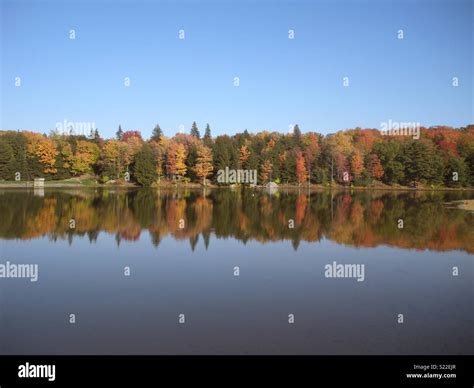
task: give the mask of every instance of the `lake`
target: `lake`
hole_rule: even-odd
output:
[[[206,191],[163,191],[144,189],[66,188],[37,190],[0,189],[0,262],[4,267],[4,277],[0,279],[0,354],[399,354],[472,354],[474,347],[474,218],[473,213],[458,209],[449,202],[474,198],[474,192],[332,192],[282,191],[272,193],[256,190],[213,189]],[[37,265],[37,279],[14,277],[11,268],[19,268],[19,264]]]

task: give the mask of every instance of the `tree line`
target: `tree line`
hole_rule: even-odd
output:
[[[170,138],[165,136],[159,125],[154,128],[151,138],[145,141],[139,131],[123,131],[120,125],[114,139],[103,139],[97,130],[93,130],[90,136],[58,133],[53,130],[49,135],[26,131],[0,131],[0,180],[31,180],[37,177],[42,177],[48,180],[60,180],[87,175],[95,177],[100,183],[131,181],[143,186],[148,186],[162,182],[213,182],[217,185],[217,172],[226,168],[235,169],[258,170],[258,184],[272,183],[297,185],[316,184],[328,185],[333,184],[365,186],[379,182],[389,185],[400,185],[409,186],[419,184],[454,187],[474,186],[474,124],[461,128],[441,126],[420,129],[420,139],[415,139],[409,136],[388,136],[375,129],[354,128],[327,135],[311,132],[302,133],[298,125],[294,126],[292,132],[287,134],[264,131],[254,134],[245,131],[232,135],[211,136],[211,130],[208,123],[202,137],[198,126],[194,121],[189,134],[179,133]]]

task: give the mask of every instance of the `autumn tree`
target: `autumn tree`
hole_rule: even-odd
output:
[[[362,155],[360,151],[357,150],[352,154],[350,162],[351,166],[351,172],[353,175],[354,179],[358,179],[361,175],[364,170],[364,161]]]
[[[176,156],[176,173],[179,178],[180,179],[184,177],[186,173],[187,169],[185,162],[187,152],[185,147],[183,144],[179,144],[177,149]]]
[[[272,176],[273,168],[272,164],[267,158],[263,163],[260,169],[260,172],[259,177],[262,184],[266,184],[267,183],[271,180]]]
[[[250,151],[247,145],[243,145],[240,147],[239,154],[240,154],[239,157],[240,164],[242,168],[246,168],[247,166],[247,162],[249,159],[250,155]]]
[[[384,176],[384,171],[381,163],[379,157],[375,154],[369,154],[367,158],[367,168],[372,179],[380,180]]]
[[[121,138],[121,140],[127,142],[128,140],[129,139],[134,137],[140,140],[141,143],[143,140],[140,131],[133,130],[129,130],[129,131],[124,132]]]
[[[170,144],[169,142],[166,152],[166,171],[169,177],[175,177],[176,175],[176,157],[178,145],[179,144],[175,142],[171,142]]]
[[[42,138],[40,142],[37,143],[35,151],[35,154],[40,162],[44,167],[43,172],[47,174],[54,174],[58,171],[55,167],[57,152],[56,146],[52,140],[47,138]]]
[[[334,178],[341,183],[347,183],[347,178],[349,177],[350,165],[350,158],[354,150],[354,145],[352,141],[352,135],[346,132],[340,131],[335,134],[328,137],[326,141],[327,145],[327,149],[330,154],[329,162],[331,163]]]
[[[56,160],[57,152],[56,146],[53,140],[42,135],[36,133],[30,132],[25,132],[25,136],[27,136],[28,141],[27,154],[29,157],[34,159],[33,162],[37,161],[41,167],[41,173],[48,174],[53,174],[57,172],[55,165]]]
[[[149,143],[152,150],[155,161],[155,165],[157,174],[158,175],[158,179],[159,181],[164,174],[165,147],[162,145],[161,141],[160,143],[155,141],[150,141]]]
[[[168,174],[179,179],[183,178],[187,171],[187,167],[185,162],[187,153],[185,146],[181,143],[172,142],[169,146],[167,152],[167,158],[166,165]]]
[[[204,145],[199,145],[197,148],[197,155],[196,164],[194,168],[194,171],[197,176],[203,180],[203,184],[206,185],[206,178],[211,174],[213,170],[212,160],[212,152],[210,148]]]
[[[296,175],[298,184],[300,185],[306,181],[307,181],[308,177],[308,175],[303,154],[299,151],[296,156]]]
[[[128,147],[126,143],[113,139],[106,142],[103,148],[102,153],[103,174],[106,181],[109,178],[119,179],[125,171],[124,170],[126,164],[128,160]]]
[[[140,133],[130,136],[125,136],[128,132],[133,132],[129,131],[124,134],[126,146],[124,148],[125,152],[124,157],[124,163],[126,171],[130,165],[133,164],[135,156],[140,150],[142,148],[143,142]],[[138,131],[132,131],[136,133]]]
[[[93,172],[93,165],[97,162],[99,155],[100,151],[98,146],[90,141],[80,140],[77,142],[75,154],[71,156],[70,160],[71,166],[71,172],[75,175],[85,174]]]

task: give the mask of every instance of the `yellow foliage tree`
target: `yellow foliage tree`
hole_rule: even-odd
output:
[[[363,157],[360,151],[356,150],[352,155],[351,158],[351,170],[355,178],[357,178],[361,175],[364,170],[364,162]]]
[[[36,151],[36,155],[41,163],[44,167],[43,169],[44,173],[48,173],[53,174],[57,172],[57,170],[55,167],[56,157],[58,153],[56,147],[54,143],[51,139],[44,138],[37,144]]]
[[[53,174],[57,172],[57,169],[55,168],[56,158],[58,152],[55,144],[53,140],[44,136],[40,134],[29,132],[24,133],[28,141],[27,152],[30,156],[36,157],[41,164],[43,168],[43,172],[49,174]]]
[[[92,172],[92,165],[97,161],[100,152],[99,148],[96,144],[83,140],[79,140],[76,146],[76,150],[75,154],[71,158],[71,170],[74,175],[84,174]]]
[[[195,172],[197,176],[203,180],[203,184],[205,184],[205,179],[210,175],[213,170],[212,160],[212,152],[210,148],[204,145],[199,145],[197,148],[197,155],[196,164],[194,168],[194,172]]]
[[[246,164],[250,156],[250,150],[249,150],[247,145],[242,145],[240,148],[240,154],[239,159],[242,167],[246,168]]]
[[[271,162],[267,159],[266,159],[263,164],[261,168],[260,175],[260,180],[261,180],[263,184],[268,183],[268,182],[271,178],[271,176],[273,171],[273,167]]]
[[[185,146],[182,144],[178,144],[178,146],[176,150],[176,173],[179,178],[183,178],[187,171],[187,167],[185,163],[187,152]]]

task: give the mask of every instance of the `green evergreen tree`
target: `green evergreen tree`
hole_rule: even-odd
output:
[[[226,167],[231,168],[231,156],[228,149],[227,144],[228,135],[224,135],[222,136],[218,136],[212,148],[213,152],[213,157],[215,168],[215,172],[216,172],[215,176],[217,179],[217,170],[225,170]]]
[[[145,186],[149,186],[155,182],[159,178],[156,169],[156,164],[151,147],[145,143],[135,157],[135,161],[133,167],[133,177],[140,185]]]
[[[21,173],[21,180],[29,180],[32,168],[29,164],[27,160],[27,139],[23,134],[19,132],[9,131],[2,135],[3,140],[11,146],[14,160],[10,164],[10,173],[12,177],[13,180],[15,173]]]
[[[461,187],[466,186],[469,182],[469,176],[467,163],[465,162],[464,158],[459,157],[451,156],[447,163],[444,180],[446,185],[450,187]]]
[[[4,140],[0,136],[0,179],[9,180],[13,179],[12,169],[12,164],[14,161],[14,156],[12,147]]]
[[[287,156],[283,164],[281,171],[281,179],[283,183],[294,183],[297,181],[296,176],[296,155],[294,151],[294,150],[287,152]]]
[[[428,183],[434,175],[434,160],[432,159],[435,155],[430,150],[429,146],[425,143],[418,140],[413,140],[405,144],[401,151],[401,157],[404,168],[405,176],[404,183],[411,185],[413,185],[417,182],[421,182]],[[442,173],[440,177],[443,177]]]
[[[378,143],[374,146],[374,150],[381,162],[384,172],[382,179],[383,182],[390,185],[395,184],[399,184],[403,182],[405,175],[404,170],[404,166],[401,160],[401,143],[397,141],[393,140],[389,140],[382,142]]]
[[[123,135],[124,133],[121,127],[121,126],[120,124],[116,133],[116,136],[117,140],[122,140]]]
[[[158,123],[153,130],[151,138],[151,140],[158,142],[160,142],[161,138],[163,137],[163,133]]]
[[[205,129],[205,133],[203,138],[204,144],[208,146],[212,144],[212,140],[211,131],[209,124],[207,124]]]
[[[190,134],[194,137],[198,139],[200,138],[200,134],[199,130],[195,121],[194,121],[192,125],[192,126]]]
[[[389,161],[384,167],[384,172],[383,181],[389,184],[401,184],[404,180],[405,174],[403,164],[399,161],[394,159]]]
[[[468,169],[468,182],[467,182],[470,186],[474,186],[474,141],[464,141],[457,144],[460,156],[464,159]],[[472,132],[474,129],[474,125],[470,125],[466,128],[463,128],[461,132],[468,133],[469,127]]]
[[[194,171],[194,166],[196,165],[197,155],[198,157],[197,150],[197,149],[195,145],[191,145],[189,148],[186,158],[185,163],[187,167],[187,172],[186,174],[192,182],[193,181],[199,180]]]
[[[293,136],[294,142],[296,147],[301,147],[302,145],[302,136],[301,131],[297,123],[294,127],[293,132]]]
[[[56,157],[55,166],[55,167],[57,171],[54,175],[53,179],[55,180],[59,180],[66,179],[70,178],[72,175],[70,170],[64,167],[64,165],[66,161],[60,151]]]
[[[247,169],[250,170],[258,170],[260,162],[259,154],[256,152],[251,150],[251,152],[249,158],[247,162]]]

